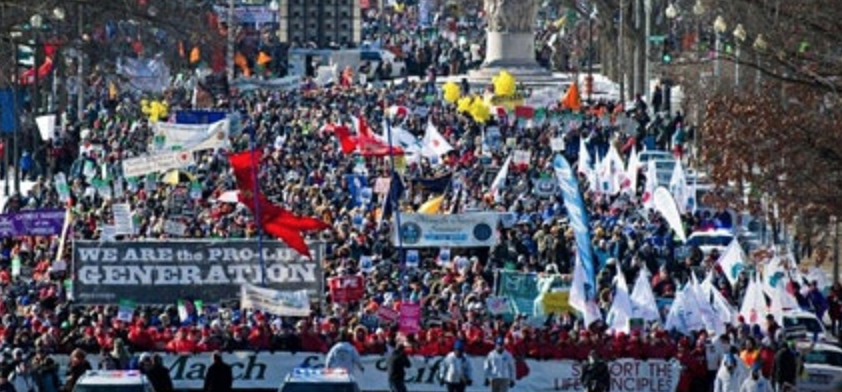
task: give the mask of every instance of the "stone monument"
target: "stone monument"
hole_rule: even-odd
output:
[[[528,85],[557,85],[563,81],[539,65],[536,60],[535,49],[535,26],[540,0],[484,0],[484,9],[487,20],[486,54],[484,62],[479,70],[471,71],[467,76],[469,81],[475,83],[487,83],[501,71],[505,70],[514,76],[518,82]]]

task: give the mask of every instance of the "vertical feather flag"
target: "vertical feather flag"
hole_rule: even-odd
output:
[[[647,162],[646,180],[643,193],[641,197],[642,206],[647,209],[654,209],[654,194],[656,189],[658,185],[657,183],[656,166],[654,161],[651,160]]]
[[[273,204],[261,193],[254,195],[255,184],[253,175],[252,152],[246,151],[229,156],[229,162],[234,172],[240,192],[240,202],[247,206],[252,212],[260,210],[260,224],[265,232],[280,239],[302,255],[309,257],[309,249],[302,236],[302,232],[324,230],[330,227],[326,223],[314,218],[298,216],[279,206]],[[255,152],[256,160],[260,161],[260,152]]]
[[[745,266],[746,257],[741,246],[737,240],[732,240],[732,241],[717,261],[726,277],[732,286],[732,287],[736,287],[739,277]]]
[[[386,195],[382,195],[383,199],[383,204],[381,212],[379,226],[385,220],[389,220],[394,212],[400,208],[400,201],[403,196],[405,191],[405,187],[401,178],[397,173],[393,171],[391,177],[389,188],[389,190]]]
[[[490,189],[491,194],[494,198],[495,202],[500,203],[502,200],[502,195],[501,191],[505,185],[511,163],[513,158],[511,153],[507,158],[500,170],[495,177],[492,182]]]
[[[649,322],[661,321],[660,313],[657,304],[651,285],[649,278],[649,272],[644,266],[639,272],[630,298],[632,305],[632,311],[633,317]]]
[[[678,207],[680,213],[682,214],[686,213],[690,194],[690,190],[687,185],[687,181],[684,169],[680,160],[677,160],[670,180],[669,188]]]
[[[632,304],[627,283],[623,273],[617,265],[617,273],[615,279],[615,288],[611,307],[607,316],[607,326],[617,332],[630,333],[630,323],[632,316]]]
[[[584,174],[588,178],[590,178],[591,166],[591,158],[587,148],[584,135],[580,135],[579,144],[578,160],[577,169],[578,173]]]

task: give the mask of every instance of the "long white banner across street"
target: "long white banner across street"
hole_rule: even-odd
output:
[[[232,366],[235,380],[233,389],[277,389],[292,370],[300,367],[319,368],[324,366],[324,354],[296,353],[240,352],[223,354],[225,362]],[[675,361],[651,360],[645,361],[625,359],[610,362],[609,367],[611,375],[611,392],[675,392],[680,375],[680,365]],[[542,361],[526,360],[520,379],[516,383],[513,392],[539,392],[562,391],[579,392],[583,390],[580,381],[582,365],[575,361]],[[164,363],[169,369],[176,390],[201,390],[207,369],[211,362],[209,353],[194,355],[164,355]],[[412,368],[407,370],[407,385],[410,392],[438,392],[443,389],[438,382],[437,374],[443,358],[439,357],[430,358],[412,357]],[[365,371],[354,375],[362,391],[389,391],[386,370],[387,356],[364,356],[363,361]],[[483,385],[483,357],[469,357],[475,381],[467,392],[488,391]],[[65,355],[55,357],[62,367],[60,375],[64,372],[69,358]],[[94,369],[98,367],[98,356],[88,355]]]
[[[400,230],[394,230],[393,240],[396,245],[400,235],[403,247],[412,248],[442,247],[447,248],[472,247],[488,247],[493,246],[496,240],[496,231],[500,218],[500,213],[471,213],[469,214],[443,214],[439,215],[425,214],[401,214]]]

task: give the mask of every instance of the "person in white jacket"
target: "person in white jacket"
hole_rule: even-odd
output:
[[[495,349],[490,352],[487,356],[484,363],[485,379],[485,386],[491,386],[491,392],[508,392],[509,388],[514,386],[516,377],[515,362],[513,356],[509,352],[504,349],[504,338],[498,337],[495,343]]]
[[[751,377],[746,378],[738,392],[774,392],[771,385],[768,380],[763,377],[762,372],[760,366],[755,365],[751,371]]]
[[[447,386],[447,392],[465,392],[466,388],[472,384],[472,369],[470,363],[464,353],[464,342],[457,340],[454,345],[454,349],[443,359],[440,366],[439,377],[440,383]]]
[[[349,342],[350,339],[346,331],[341,331],[339,340],[329,351],[326,358],[326,367],[343,369],[349,373],[352,373],[355,369],[359,369],[361,373],[365,370],[362,364],[361,358],[355,347]]]
[[[714,392],[734,392],[739,390],[748,375],[748,370],[741,360],[740,360],[733,354],[729,353],[724,355],[714,381]]]

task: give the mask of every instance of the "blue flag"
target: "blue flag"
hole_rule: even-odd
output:
[[[593,260],[593,252],[590,239],[588,214],[582,196],[580,192],[576,175],[565,158],[556,154],[553,163],[564,203],[575,237],[577,249],[577,254],[583,266],[586,277],[585,291],[587,298],[595,298],[595,270]]]

